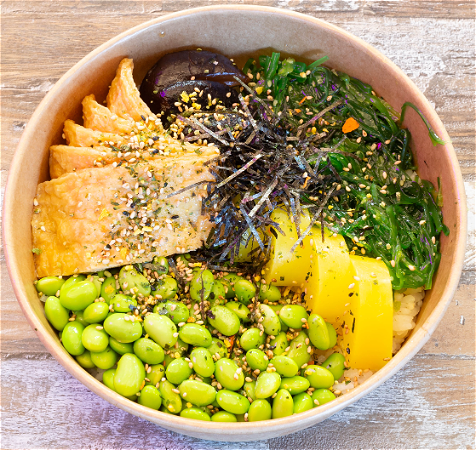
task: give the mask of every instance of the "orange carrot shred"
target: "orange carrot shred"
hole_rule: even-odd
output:
[[[360,125],[359,124],[354,118],[350,117],[346,120],[346,121],[342,127],[342,132],[346,134],[347,133],[349,133],[359,128]]]
[[[307,96],[304,96],[300,102],[298,103],[301,104],[306,100]]]

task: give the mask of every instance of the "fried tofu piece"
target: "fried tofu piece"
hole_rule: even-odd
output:
[[[72,120],[66,120],[64,124],[63,132],[66,141],[68,145],[76,147],[91,147],[101,145],[105,143],[112,142],[116,145],[126,144],[126,138],[120,135],[111,133],[107,133],[90,129],[77,124]]]
[[[206,196],[206,185],[215,179],[205,164],[211,156],[187,154],[176,158],[163,158],[125,167],[115,167],[111,165],[101,168],[89,168],[66,174],[60,177],[40,184],[37,190],[35,213],[32,220],[33,246],[37,251],[35,262],[38,277],[93,272],[122,265],[150,261],[155,256],[163,256],[195,250],[202,246],[212,227],[207,217],[201,214],[202,198]],[[191,185],[195,187],[167,198],[169,195]]]

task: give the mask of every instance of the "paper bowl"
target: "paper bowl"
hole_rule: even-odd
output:
[[[220,423],[196,421],[152,410],[127,400],[106,387],[78,365],[62,346],[46,319],[33,283],[35,279],[30,222],[37,184],[48,178],[48,146],[61,142],[63,122],[69,118],[81,121],[80,103],[84,96],[93,93],[102,101],[121,58],[130,57],[134,60],[136,81],[140,82],[149,67],[163,54],[180,49],[200,47],[215,50],[242,62],[250,55],[276,50],[309,61],[328,55],[328,65],[367,82],[398,111],[405,101],[411,101],[421,110],[439,136],[449,143],[449,138],[442,123],[428,101],[404,73],[389,60],[369,45],[348,33],[321,20],[285,10],[245,5],[206,7],[175,13],[155,19],[121,34],[98,48],[78,63],[60,79],[43,100],[28,123],[15,154],[9,174],[4,203],[4,239],[7,264],[15,293],[27,319],[45,346],[66,370],[102,398],[126,411],[171,430],[199,438],[226,441],[250,441],[270,438],[294,432],[318,423],[367,394],[397,372],[426,342],[442,317],[457,287],[462,268],[466,231],[466,210],[463,183],[455,152],[451,144],[435,147],[431,144],[426,127],[413,111],[408,112],[405,123],[413,135],[413,148],[421,177],[436,184],[439,176],[444,199],[444,220],[451,234],[442,238],[442,257],[433,288],[427,295],[415,329],[405,345],[388,364],[356,389],[332,402],[301,414],[275,420],[250,423]]]

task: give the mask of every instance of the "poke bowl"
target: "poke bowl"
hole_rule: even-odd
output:
[[[463,184],[455,153],[442,123],[425,97],[396,66],[372,47],[341,29],[315,18],[288,11],[256,6],[218,6],[193,9],[158,18],[125,32],[93,51],[62,77],[41,103],[26,127],[14,157],[7,184],[4,206],[4,237],[7,265],[16,295],[26,317],[44,345],[66,370],[102,398],[128,412],[171,430],[199,438],[223,441],[247,441],[271,438],[300,430],[320,422],[364,396],[397,372],[421,349],[441,319],[456,289],[462,269],[466,231],[466,208]],[[410,333],[402,338],[397,351],[389,356],[370,376],[355,381],[351,389],[329,402],[313,399],[316,406],[295,414],[276,414],[272,420],[244,421],[226,424],[167,413],[140,404],[106,386],[92,373],[81,367],[65,346],[45,315],[45,306],[35,287],[37,276],[62,275],[44,261],[45,272],[40,274],[41,258],[47,258],[48,248],[38,249],[37,242],[44,244],[35,234],[35,214],[54,215],[54,204],[48,208],[42,204],[36,188],[51,179],[80,175],[90,169],[74,168],[69,176],[58,155],[57,175],[52,176],[50,147],[62,152],[67,123],[82,123],[84,98],[96,101],[99,109],[119,75],[118,69],[133,61],[133,75],[136,86],[141,85],[151,67],[163,56],[174,52],[195,50],[199,48],[231,58],[241,69],[248,59],[266,55],[269,61],[279,52],[283,61],[304,61],[306,69],[315,67],[311,63],[328,56],[325,66],[372,86],[372,98],[382,98],[397,112],[408,101],[416,107],[408,110],[402,125],[411,133],[411,148],[419,179],[430,181],[440,194],[439,201],[446,233],[438,234],[441,258],[429,290],[420,296],[420,292],[399,294],[419,297],[418,313]],[[362,281],[355,272],[350,282],[343,277],[337,281],[345,295]],[[109,262],[104,256],[99,267],[79,272],[107,271]],[[167,251],[163,256],[186,253],[179,240],[177,251]],[[440,144],[435,147],[429,137],[429,129],[440,138]],[[281,289],[279,296],[288,294],[276,275],[272,280]],[[107,217],[98,203],[99,222]],[[332,230],[327,242],[337,239],[338,233]],[[207,32],[195,33],[196,22]],[[242,95],[237,103],[246,113]],[[46,218],[36,226],[41,234]],[[309,216],[302,215],[302,220],[307,228]],[[145,259],[120,264],[146,263]],[[213,135],[219,143],[222,135],[214,133]],[[99,179],[96,186],[106,190]],[[341,386],[354,382],[350,377]],[[198,291],[203,299],[204,285]],[[112,160],[103,167],[109,170]],[[212,181],[197,178],[194,182]],[[301,100],[304,109],[307,96]],[[76,227],[75,233],[85,232]],[[358,249],[361,259],[365,253]],[[314,169],[306,167],[306,174]],[[273,338],[275,333],[265,332]],[[201,196],[212,195],[206,191]]]

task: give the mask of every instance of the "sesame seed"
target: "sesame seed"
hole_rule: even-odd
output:
[[[355,283],[351,283],[348,287],[349,289],[353,289],[355,287]]]

